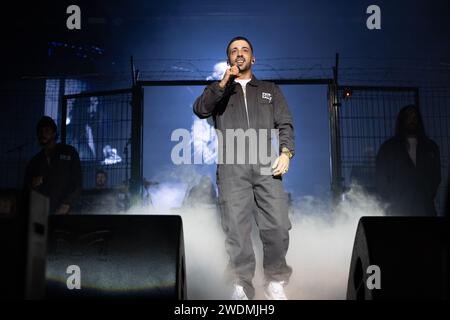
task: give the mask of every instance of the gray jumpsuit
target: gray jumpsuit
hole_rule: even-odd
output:
[[[219,205],[221,213],[222,226],[226,236],[226,249],[230,259],[228,268],[229,274],[234,282],[243,286],[249,299],[255,297],[252,282],[255,271],[255,257],[251,238],[252,218],[255,218],[263,245],[263,266],[266,281],[288,281],[293,270],[287,265],[285,257],[288,249],[291,225],[288,215],[288,200],[283,188],[281,176],[277,177],[261,173],[261,167],[271,166],[260,162],[259,157],[255,164],[246,158],[244,163],[236,163],[236,156],[233,164],[226,162],[227,146],[230,153],[225,133],[225,129],[254,129],[279,130],[279,148],[286,147],[294,154],[294,131],[292,117],[284,97],[278,86],[271,82],[258,80],[253,76],[246,86],[247,109],[245,105],[244,93],[240,84],[234,82],[223,89],[219,87],[219,82],[215,82],[207,86],[201,96],[196,99],[193,108],[196,115],[201,118],[213,117],[216,130],[223,133],[224,140],[223,147],[218,150],[224,162],[217,165],[217,182],[219,193]],[[270,134],[266,143],[270,144]]]

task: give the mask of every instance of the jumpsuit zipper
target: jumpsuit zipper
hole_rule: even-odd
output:
[[[243,87],[240,83],[239,85],[241,89],[242,94],[244,102],[244,105],[246,113],[247,127],[248,125],[247,129],[250,129],[249,119],[248,110],[246,94],[246,90],[245,89],[245,93]]]

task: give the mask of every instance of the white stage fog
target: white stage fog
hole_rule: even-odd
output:
[[[328,203],[312,197],[295,198],[291,212],[292,229],[290,233],[290,245],[286,261],[294,270],[286,290],[289,299],[345,299],[352,249],[358,221],[361,216],[383,216],[383,211],[375,199],[363,193],[360,188],[354,186],[346,194],[340,205],[331,213]],[[183,222],[187,273],[188,299],[229,299],[231,290],[224,282],[224,273],[227,262],[223,233],[218,212],[213,208],[202,207],[187,209],[172,209],[179,206],[186,189],[185,184],[160,184],[151,193],[153,199],[158,199],[150,213],[148,209],[138,208],[129,212],[133,214],[178,214],[182,216]],[[254,224],[253,241],[257,262],[254,284],[256,291],[255,299],[264,299],[262,283],[262,245]]]

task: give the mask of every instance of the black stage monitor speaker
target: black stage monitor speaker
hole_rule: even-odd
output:
[[[2,189],[0,192],[0,299],[23,299],[25,286],[24,275],[25,271],[26,231],[26,210],[24,210],[21,190]]]
[[[186,299],[185,263],[182,220],[180,216],[170,215],[72,215],[62,216],[54,215],[49,217],[49,226],[46,275],[46,297],[59,299],[70,298],[111,298]]]
[[[48,198],[35,191],[26,194],[20,190],[2,190],[0,193],[0,253],[1,257],[0,270],[0,298],[13,299],[33,299],[42,297],[44,290],[45,263],[46,233],[49,202]]]
[[[29,215],[27,223],[26,269],[25,272],[25,299],[38,299],[42,298],[45,292],[45,271],[46,255],[47,225],[50,205],[49,198],[33,190],[30,192],[29,207]]]
[[[448,219],[436,217],[362,217],[359,222],[354,244],[347,289],[347,299],[365,300],[386,299],[449,299],[448,272]]]

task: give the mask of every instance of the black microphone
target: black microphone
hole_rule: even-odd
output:
[[[234,65],[236,65],[240,73],[242,71],[237,63]]]

